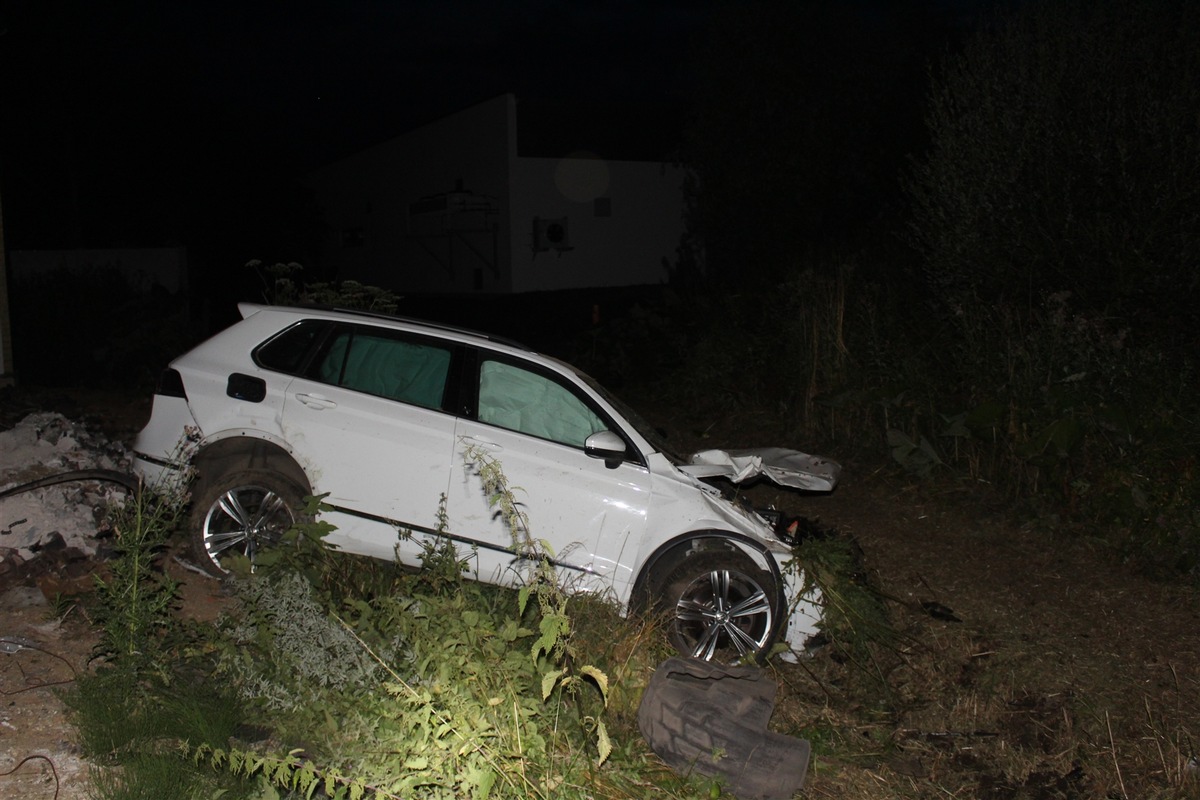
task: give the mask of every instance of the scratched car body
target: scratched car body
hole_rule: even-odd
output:
[[[150,421],[135,441],[136,469],[150,481],[189,465],[194,470],[189,530],[195,556],[205,569],[219,574],[223,557],[234,552],[252,557],[289,527],[304,496],[323,495],[324,517],[337,528],[326,540],[346,552],[415,564],[430,542],[451,540],[476,579],[513,586],[528,576],[529,554],[490,503],[477,470],[481,458],[495,460],[515,492],[533,538],[548,543],[560,578],[571,590],[601,593],[626,608],[653,606],[668,615],[672,644],[688,655],[722,661],[765,654],[779,639],[798,649],[815,632],[820,613],[816,595],[802,596],[803,573],[794,567],[791,543],[762,514],[727,499],[706,481],[716,477],[737,481],[759,476],[801,489],[832,491],[840,470],[838,464],[791,450],[707,451],[690,458],[673,457],[637,415],[584,374],[569,365],[497,337],[415,320],[343,310],[241,304],[242,320],[173,361],[158,382]],[[179,463],[180,441],[192,440],[190,464]]]

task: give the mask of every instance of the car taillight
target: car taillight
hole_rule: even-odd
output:
[[[156,390],[156,394],[173,397],[177,397],[186,399],[186,394],[181,375],[177,370],[171,368],[167,368],[160,374]]]

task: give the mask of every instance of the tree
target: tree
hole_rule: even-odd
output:
[[[899,192],[896,178],[908,154],[921,142],[925,55],[929,43],[941,40],[941,24],[920,3],[889,9],[875,2],[734,2],[715,15],[706,41],[697,49],[698,89],[685,137],[683,160],[697,179],[690,194],[689,231],[704,247],[707,277],[723,282],[770,284],[828,244],[840,245],[877,223]]]
[[[1184,0],[1069,0],[1052,3],[1029,2],[981,29],[959,54],[949,59],[933,86],[928,121],[932,149],[915,167],[908,188],[913,205],[912,230],[926,260],[926,276],[938,299],[955,311],[977,301],[1030,300],[1053,291],[1069,291],[1082,308],[1136,317],[1145,313],[1194,316],[1199,273],[1195,270],[1200,234],[1200,6]]]

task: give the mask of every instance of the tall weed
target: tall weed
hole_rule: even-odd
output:
[[[571,602],[554,573],[545,543],[535,539],[498,462],[480,451],[467,454],[530,569],[518,593],[465,580],[460,556],[447,539],[428,546],[422,571],[380,570],[367,593],[335,590],[325,582],[341,573],[319,543],[326,528],[312,522],[283,544],[286,555],[243,576],[237,611],[223,624],[218,673],[269,723],[275,747],[263,752],[205,744],[190,751],[197,760],[241,776],[257,776],[279,787],[307,792],[320,785],[336,796],[366,794],[383,797],[555,797],[588,794],[595,771],[614,751],[604,719],[609,689],[608,672],[582,658],[576,642]],[[640,677],[617,667],[631,682]]]
[[[171,480],[138,491],[124,503],[109,508],[108,520],[115,546],[107,577],[96,579],[96,618],[102,629],[96,655],[103,662],[93,673],[80,678],[63,699],[72,711],[84,754],[101,767],[92,776],[97,798],[112,800],[173,796],[247,796],[253,786],[239,777],[218,776],[180,761],[176,751],[181,741],[195,747],[203,743],[228,741],[241,721],[241,707],[218,685],[202,679],[208,666],[202,639],[175,615],[179,587],[161,566],[167,540],[177,526],[186,502],[186,475],[181,473]]]
[[[187,498],[186,475],[181,473],[156,486],[143,486],[124,502],[108,508],[107,524],[112,533],[114,557],[110,562],[109,577],[96,576],[97,603],[96,615],[103,629],[97,653],[134,677],[148,672],[164,679],[162,654],[179,643],[172,635],[178,632],[173,610],[177,594],[177,584],[159,565],[169,537],[182,517]],[[186,442],[180,445],[178,456],[185,458]]]

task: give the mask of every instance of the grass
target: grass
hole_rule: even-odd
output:
[[[772,664],[781,690],[772,729],[810,740],[814,754],[804,798],[1151,798],[1171,800],[1200,797],[1196,777],[1187,765],[1197,740],[1198,683],[1193,639],[1149,637],[1122,639],[1116,632],[1132,632],[1138,616],[1195,599],[1184,589],[1160,586],[1157,595],[1137,579],[1098,572],[1105,564],[1085,562],[1086,551],[1057,555],[1037,546],[1037,537],[1013,542],[1007,557],[1026,566],[1001,603],[991,599],[1003,588],[977,580],[980,568],[950,586],[950,574],[967,570],[967,564],[935,566],[946,559],[942,538],[925,537],[922,545],[878,533],[863,539],[869,569],[886,593],[904,599],[913,587],[937,594],[963,621],[947,621],[923,613],[918,603],[883,601],[895,636],[859,643],[859,650],[829,646],[796,665]],[[248,706],[210,691],[211,682],[182,680],[149,693],[105,671],[82,681],[73,698],[86,754],[106,767],[96,774],[97,797],[109,799],[179,795],[182,780],[200,795],[253,796],[256,782],[228,771],[185,763],[171,747],[182,740],[226,748]],[[599,769],[582,738],[559,738],[554,758],[560,794],[576,790],[594,797],[706,797],[714,786],[674,775],[650,754],[637,729],[636,709],[647,678],[666,651],[653,619],[623,619],[596,597],[572,598],[578,656],[606,671],[611,685],[605,717],[615,747],[607,765]],[[1105,587],[1076,606],[1051,608],[1058,596],[1045,587],[1044,603],[1020,604],[1027,591],[1065,564],[1074,564]],[[503,623],[515,609],[510,591],[470,585],[468,604]],[[1126,601],[1131,619],[1109,629],[1096,621],[1113,616],[1111,603],[1085,616],[1082,609],[1106,595]],[[977,535],[960,553],[985,553],[1002,531]],[[328,729],[361,736],[369,730],[343,722]],[[556,714],[557,726],[566,725],[572,713],[565,707]],[[337,747],[336,738],[327,738],[314,755]],[[382,589],[357,570],[361,585]],[[439,633],[453,639],[442,615]],[[261,725],[267,717],[254,711],[250,720]],[[598,710],[594,703],[579,707],[584,714]],[[1152,654],[1153,660],[1130,658],[1133,653]],[[922,561],[911,553],[932,549]],[[1140,587],[1142,598],[1126,597]]]
[[[227,797],[249,797],[253,786],[251,782],[216,774],[180,757],[181,743],[228,743],[242,722],[242,705],[203,680],[166,685],[135,680],[126,670],[105,667],[79,680],[71,691],[64,693],[64,701],[73,712],[82,750],[95,767],[93,773],[96,797],[106,800],[127,800],[184,796],[212,796],[221,789]]]
[[[655,765],[637,730],[636,713],[642,687],[667,648],[652,619],[622,620],[612,605],[592,596],[567,597],[539,571],[535,602],[518,602],[518,593],[465,580],[455,559],[430,552],[425,570],[414,573],[380,562],[330,553],[301,531],[281,562],[235,580],[236,598],[216,627],[167,623],[157,611],[174,601],[178,587],[147,572],[162,539],[138,527],[120,557],[131,561],[97,597],[101,605],[124,604],[118,612],[99,615],[121,623],[102,652],[111,660],[68,694],[85,755],[98,765],[93,788],[102,800],[157,796],[257,796],[260,791],[309,794],[319,785],[333,796],[420,797],[514,797],[627,796],[650,775],[673,796],[695,796],[689,782]],[[235,737],[246,721],[263,728],[266,741],[248,745]]]
[[[834,574],[854,573],[840,594],[847,629],[801,663],[770,666],[780,688],[772,729],[810,740],[814,753],[804,798],[1149,798],[1156,800],[1200,798],[1195,762],[1200,733],[1200,632],[1195,624],[1196,590],[1181,582],[1156,583],[1112,560],[1111,552],[1086,539],[1047,536],[984,510],[993,507],[880,468],[869,485],[850,483],[812,508],[861,544],[861,551],[838,546],[806,556]],[[525,784],[496,782],[491,795],[701,798],[720,788],[673,774],[650,753],[637,728],[636,709],[648,677],[667,652],[653,618],[622,618],[598,597],[571,597],[571,645],[576,663],[595,665],[608,677],[607,706],[583,685],[541,703],[541,664],[529,657],[537,616],[518,617],[515,592],[459,581],[452,562],[416,575],[380,563],[335,557],[325,576],[338,590],[319,594],[326,609],[347,621],[375,654],[395,646],[386,664],[435,710],[460,731],[476,731]],[[381,785],[380,776],[412,773],[440,747],[435,737],[421,746],[409,737],[412,697],[358,684],[313,694],[305,716],[278,715],[246,699],[220,696],[211,666],[232,651],[212,629],[186,636],[153,636],[138,641],[163,643],[174,667],[159,678],[143,669],[133,681],[114,666],[82,680],[71,698],[86,755],[97,765],[96,792],[103,799],[161,796],[256,796],[264,775],[209,758],[187,760],[179,746],[266,755],[265,745],[239,744],[235,736],[246,721],[270,730],[275,755],[302,746],[310,762]],[[602,713],[614,748],[600,767],[588,721]],[[406,754],[397,761],[365,761],[382,751]],[[404,796],[445,796],[426,786]],[[493,728],[467,726],[477,714]],[[301,637],[299,626],[282,626],[285,635]],[[307,639],[299,638],[292,652],[304,653]],[[516,717],[518,726],[489,734]],[[326,637],[309,631],[314,648]]]

